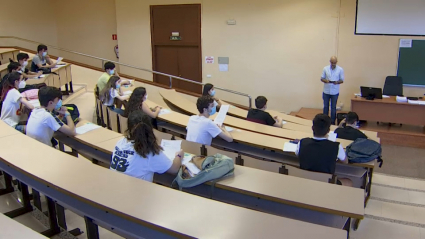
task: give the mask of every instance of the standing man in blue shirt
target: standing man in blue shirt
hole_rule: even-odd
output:
[[[324,83],[323,94],[323,99],[324,103],[323,114],[329,115],[329,101],[331,101],[331,123],[335,126],[336,114],[336,106],[339,94],[339,90],[340,86],[338,86],[344,82],[344,70],[339,66],[337,66],[337,56],[332,56],[330,60],[330,65],[324,67],[322,75],[320,80]]]

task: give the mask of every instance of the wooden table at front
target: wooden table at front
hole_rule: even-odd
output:
[[[361,120],[381,122],[386,122],[404,124],[425,126],[425,105],[421,105],[397,102],[395,97],[386,98],[382,99],[368,100],[358,97],[351,99],[351,110],[357,113]]]

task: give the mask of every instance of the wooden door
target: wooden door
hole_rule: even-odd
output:
[[[201,35],[201,4],[186,4],[184,5],[169,5],[151,6],[151,26],[152,48],[153,70],[177,76],[202,83]],[[201,92],[202,86],[200,85],[179,80],[173,78],[173,88],[199,93]],[[166,85],[169,85],[169,78],[164,76],[154,75],[154,82]],[[171,40],[172,32],[178,32],[180,40]]]

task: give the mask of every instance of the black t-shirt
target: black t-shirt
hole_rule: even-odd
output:
[[[337,138],[339,138],[349,140],[355,140],[359,138],[366,138],[367,140],[367,136],[359,130],[354,128],[350,126],[345,126],[341,128],[337,128],[335,131],[336,134],[337,132]]]
[[[262,110],[258,109],[251,109],[248,111],[247,120],[250,121],[267,125],[272,126],[276,123],[275,119],[268,113]]]

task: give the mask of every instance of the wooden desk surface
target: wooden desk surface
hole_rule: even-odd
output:
[[[252,193],[262,198],[266,197],[270,200],[304,208],[308,208],[321,211],[348,217],[362,219],[364,214],[364,190],[356,188],[348,187],[306,179],[264,171],[247,167],[235,165],[235,177],[229,177],[217,182],[216,187],[233,190],[238,189]]]
[[[1,120],[0,121],[0,138],[3,137],[9,136],[11,135],[22,134],[22,133],[11,127]]]
[[[60,157],[50,156],[52,152],[60,152],[24,135],[10,136],[0,144],[0,156],[1,160],[27,173],[34,178],[45,182],[57,190],[66,191],[78,200],[91,201],[93,206],[162,232],[175,236],[189,236],[199,238],[278,238],[284,235],[289,238],[346,238],[346,232],[341,230],[312,224],[258,212],[195,196],[179,191],[160,186],[94,165],[85,163],[69,155],[61,153]],[[34,144],[38,150],[18,150],[22,144],[27,145]],[[205,230],[205,222],[214,222],[214,230]],[[211,213],[203,213],[207,209]],[[78,171],[78,178],[74,175]]]
[[[230,116],[226,116],[224,124],[229,126],[259,133],[283,138],[292,140],[293,139],[300,139],[313,136],[312,132],[309,133],[301,132],[273,127],[260,124],[237,118]],[[195,104],[182,97],[174,90],[160,90],[160,94],[167,100],[184,111],[193,114],[198,114]],[[352,141],[340,139],[337,139],[337,142],[339,142],[345,147],[352,143]],[[214,116],[210,118],[214,119]]]
[[[352,101],[360,102],[364,102],[378,104],[389,104],[406,105],[418,107],[423,107],[423,109],[425,109],[425,105],[411,104],[410,104],[406,102],[397,102],[395,96],[391,96],[388,98],[379,99],[371,100],[366,100],[365,98],[359,97],[352,97]]]
[[[253,194],[258,197],[272,200],[281,203],[337,215],[362,219],[364,214],[364,190],[356,188],[344,187],[338,185],[326,183],[263,171],[242,166],[235,165],[235,176],[217,182],[217,186],[228,190],[238,192],[243,191],[244,193]],[[112,155],[116,142],[123,137],[117,139],[113,139],[95,144],[101,150]]]
[[[19,50],[12,48],[0,48],[0,54],[12,52],[17,51],[19,52]]]
[[[8,217],[1,213],[0,214],[0,223],[1,227],[0,234],[0,238],[15,239],[29,238],[34,239],[46,239],[48,238],[44,236],[39,233],[20,223]]]

